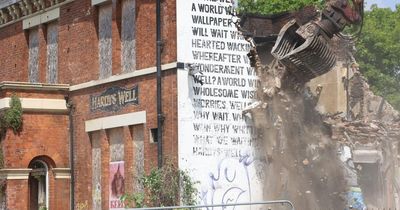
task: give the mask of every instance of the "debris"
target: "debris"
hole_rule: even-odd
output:
[[[349,106],[347,111],[334,113],[322,114],[316,110],[322,91],[330,91],[318,83],[315,91],[301,83],[316,75],[304,75],[300,72],[293,73],[294,70],[284,66],[275,60],[270,61],[269,65],[263,65],[259,56],[254,41],[247,35],[246,39],[252,47],[249,56],[250,61],[260,79],[260,84],[257,94],[257,101],[244,109],[242,114],[251,114],[253,119],[257,119],[256,127],[263,132],[261,136],[268,159],[268,172],[271,178],[266,180],[266,188],[272,189],[266,193],[266,198],[271,198],[284,194],[293,199],[296,206],[300,209],[344,209],[347,204],[349,185],[357,185],[358,175],[367,171],[361,162],[377,162],[388,159],[397,158],[397,153],[392,158],[391,149],[391,142],[400,142],[400,114],[379,96],[375,96],[369,89],[369,85],[358,70],[358,66],[350,52],[345,52],[342,56],[351,55],[351,71],[355,72],[347,81],[346,76],[343,82],[349,88],[348,97]],[[338,154],[338,147],[347,147],[349,156],[346,160],[342,161]],[[310,189],[302,193],[297,189]],[[331,65],[325,62],[326,70]],[[303,193],[310,195],[302,198]],[[319,204],[324,204],[323,208]]]

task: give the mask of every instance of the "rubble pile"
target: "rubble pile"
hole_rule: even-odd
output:
[[[354,121],[343,121],[342,119],[332,120],[331,119],[324,121],[328,124],[332,125],[333,133],[332,140],[344,140],[345,142],[349,142],[353,144],[358,142],[362,144],[368,143],[372,141],[375,142],[379,142],[383,140],[389,140],[396,141],[400,139],[400,124],[391,124],[391,125],[378,121],[374,120],[370,122]]]
[[[373,142],[375,143],[379,143],[383,141],[400,141],[400,114],[386,101],[382,97],[374,95],[370,89],[368,83],[358,70],[356,68],[353,75],[349,80],[350,89],[349,100],[349,112],[347,116],[340,115],[326,116],[324,122],[332,127],[332,139],[346,142],[352,144],[358,143],[365,144]]]
[[[318,84],[315,90],[311,90],[309,86],[294,76],[288,68],[264,53],[259,54],[258,49],[266,50],[265,46],[256,46],[252,37],[242,30],[238,20],[236,25],[251,46],[248,56],[260,80],[260,84],[257,92],[257,101],[243,110],[243,114],[252,119],[258,131],[259,137],[262,141],[267,164],[264,196],[266,200],[283,199],[291,200],[298,209],[347,209],[380,208],[399,208],[400,202],[400,155],[400,113],[381,97],[374,94],[370,89],[368,83],[359,71],[358,66],[352,54],[353,44],[335,37],[332,41],[339,59],[334,68],[338,69],[347,67],[347,71],[339,70],[335,76],[345,94],[341,95],[347,103],[345,112],[331,113],[323,113],[319,103],[321,92],[330,90]],[[339,97],[332,95],[328,92],[328,97]]]
[[[266,174],[270,175],[265,182],[265,198],[269,200],[285,198],[291,200],[298,209],[344,209],[350,205],[359,206],[375,206],[392,207],[396,201],[390,198],[393,194],[394,187],[390,187],[390,183],[396,183],[392,178],[377,182],[386,185],[381,187],[367,185],[374,179],[369,177],[371,166],[366,164],[378,164],[380,169],[372,172],[377,171],[387,177],[393,177],[394,171],[394,160],[398,158],[394,148],[399,148],[400,134],[400,115],[393,107],[380,97],[373,94],[369,89],[369,85],[355,67],[344,85],[348,85],[348,113],[321,113],[317,110],[317,106],[321,92],[325,90],[320,86],[313,92],[308,86],[297,81],[284,66],[275,60],[266,65],[262,64],[255,45],[251,38],[246,37],[253,47],[249,54],[250,61],[260,79],[260,84],[257,94],[258,100],[243,110],[243,114],[252,118],[264,143],[263,147],[267,160]],[[362,191],[367,202],[361,201],[354,203],[354,196],[362,196]],[[344,150],[349,150],[349,154],[339,153]]]

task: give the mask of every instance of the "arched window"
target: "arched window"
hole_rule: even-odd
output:
[[[32,168],[29,178],[30,200],[30,210],[41,210],[48,209],[49,203],[48,195],[49,189],[48,184],[49,182],[48,177],[48,173],[49,169],[47,164],[44,161],[40,160],[35,160],[30,164],[30,168]]]

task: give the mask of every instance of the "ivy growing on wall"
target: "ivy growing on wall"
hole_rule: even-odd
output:
[[[2,143],[1,141],[5,136],[7,129],[12,129],[15,134],[19,132],[21,130],[23,121],[22,118],[22,108],[20,99],[15,95],[14,94],[11,98],[10,103],[10,108],[4,111],[0,112],[0,169],[4,168],[4,160]],[[7,184],[6,185],[6,180],[2,179],[4,180],[0,180],[0,208],[3,208],[2,209],[6,206],[5,201],[5,195]]]
[[[22,114],[23,112],[20,99],[15,95],[14,94],[11,98],[10,103],[10,108],[0,114],[0,133],[1,137],[3,137],[8,128],[12,129],[15,134],[19,132],[21,130],[23,122],[22,118]]]
[[[0,139],[1,141],[4,137],[7,130],[8,129],[12,129],[15,134],[16,134],[21,130],[23,122],[22,117],[22,113],[23,113],[20,99],[15,95],[14,94],[11,98],[10,103],[10,108],[2,112],[0,112]],[[4,167],[4,161],[2,147],[0,143],[0,169]]]

